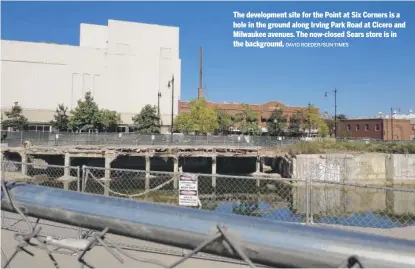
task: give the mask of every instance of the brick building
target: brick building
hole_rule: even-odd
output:
[[[269,119],[273,111],[278,108],[282,110],[284,115],[287,117],[287,120],[297,111],[307,110],[307,107],[287,106],[281,103],[275,101],[271,101],[264,104],[249,104],[249,105],[253,111],[257,112],[258,116],[258,120],[264,132],[266,129],[266,123]],[[219,103],[207,101],[209,107],[213,107],[217,109],[225,112],[232,116],[244,110],[242,103],[229,103],[225,102]],[[186,101],[179,101],[179,113],[189,112],[190,108],[190,102]]]
[[[414,127],[409,119],[398,119],[373,118],[369,119],[353,119],[343,120],[337,123],[338,131],[338,137],[363,138],[369,138],[383,140],[409,140],[414,139]]]

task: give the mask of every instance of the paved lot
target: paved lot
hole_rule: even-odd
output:
[[[181,249],[144,241],[113,235],[109,235],[110,240],[124,248],[131,249],[127,252],[137,258],[155,260],[167,265],[179,259],[185,252]],[[109,268],[111,267],[134,268],[144,267],[149,268],[156,268],[160,266],[147,262],[136,262],[124,256],[124,264],[121,264],[102,247],[96,247],[86,255],[86,261],[91,263],[94,267]],[[183,263],[180,267],[192,268],[248,268],[241,262],[211,255],[202,254]],[[20,253],[13,261],[10,267],[15,268],[50,268],[54,267],[45,252],[38,249],[30,248],[36,256],[32,257],[24,253]],[[334,225],[321,225],[326,227],[330,227],[334,229],[345,229],[371,233],[387,236],[406,239],[415,240],[415,226],[403,228],[385,229],[350,227]],[[43,228],[41,234],[55,237],[72,238],[77,238],[78,228],[47,221],[40,221]],[[16,245],[16,242],[13,237],[14,232],[8,230],[2,229],[1,236],[1,247],[6,257],[10,257]],[[27,225],[23,222],[15,224],[21,218],[17,215],[6,212],[2,212],[2,228],[12,227],[12,229],[27,230]],[[80,267],[75,256],[56,254],[55,257],[61,267]]]
[[[121,247],[135,250],[126,250],[131,255],[137,258],[155,260],[164,264],[168,265],[181,258],[184,252],[182,249],[144,241],[109,234],[108,239]],[[138,262],[130,259],[124,256],[124,264],[121,264],[102,247],[96,247],[86,255],[86,261],[91,263],[91,266],[105,268],[115,267],[130,268],[159,268],[160,266],[145,262]],[[240,261],[220,257],[212,255],[202,254],[194,258],[188,260],[178,267],[192,268],[249,268]],[[34,258],[25,253],[19,253],[10,266],[13,268],[53,268],[54,266],[44,251],[31,247],[30,250],[35,254]],[[48,221],[40,221],[42,228],[41,234],[64,238],[77,238],[78,229],[70,226]],[[10,257],[16,245],[16,242],[13,237],[14,231],[1,229],[1,247],[6,257]],[[18,215],[2,211],[2,228],[7,228],[12,226],[10,229],[27,230],[27,225],[23,222],[15,223],[21,219]],[[56,254],[56,259],[62,268],[74,267],[79,268],[79,264],[75,256]]]
[[[85,260],[93,266],[97,268],[151,268],[159,268],[161,267],[148,262],[137,262],[125,257],[124,256],[125,261],[122,265],[102,247],[96,247],[87,254]],[[29,248],[35,254],[34,258],[22,252],[14,259],[10,265],[11,268],[54,268],[53,264],[46,254],[46,253],[39,249]],[[186,268],[221,268],[230,267],[237,268],[248,267],[243,265],[199,259],[190,259],[179,266]],[[130,254],[139,259],[149,259],[158,261],[168,265],[179,259],[179,257],[170,255],[165,255],[145,252],[129,251]],[[13,238],[13,232],[2,230],[2,248],[6,257],[10,257],[16,242]],[[77,261],[76,256],[72,256],[60,254],[54,254],[55,258],[59,264],[61,268],[78,268],[81,266]]]

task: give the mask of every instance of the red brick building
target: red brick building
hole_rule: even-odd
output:
[[[266,127],[266,121],[270,118],[273,111],[278,108],[282,110],[284,115],[287,117],[287,120],[297,111],[307,110],[307,107],[301,107],[287,106],[281,103],[275,101],[271,101],[264,104],[249,104],[249,105],[253,111],[257,112],[258,116],[258,120],[261,127]],[[232,116],[233,116],[240,112],[244,109],[242,103],[225,103],[227,102],[220,103],[216,103],[207,101],[209,107],[213,107],[219,110],[222,110]],[[179,113],[189,112],[190,108],[189,106],[190,102],[184,101],[179,101]]]
[[[343,120],[337,123],[338,133],[337,131],[338,137],[363,138],[369,138],[383,140],[409,140],[413,139],[414,135],[414,128],[411,124],[410,120],[404,119],[393,119],[374,118],[370,119],[355,119]]]

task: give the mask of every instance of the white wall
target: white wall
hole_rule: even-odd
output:
[[[171,116],[171,89],[167,89],[167,84],[173,74],[175,78],[174,114],[178,114],[178,101],[181,89],[181,61],[179,57],[179,28],[109,20],[108,26],[101,26],[86,24],[81,24],[80,38],[80,46],[75,46],[2,40],[1,53],[1,91],[1,110],[10,108],[16,100],[22,105],[28,116],[28,111],[43,110],[55,110],[58,103],[63,103],[70,108],[75,108],[77,100],[83,96],[86,91],[91,91],[100,107],[120,112],[124,123],[131,123],[131,116],[139,112],[145,104],[157,105],[157,94],[159,90],[162,94],[160,102],[160,111],[162,115],[163,124],[169,125]]]
[[[97,48],[101,48],[106,49],[107,47],[108,35],[108,27],[106,26],[81,23],[80,26],[80,39],[79,46],[84,47]]]

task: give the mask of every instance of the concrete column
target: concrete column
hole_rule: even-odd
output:
[[[27,175],[27,169],[28,157],[26,153],[24,152],[22,152],[21,154],[20,152],[22,163],[21,171],[23,175]]]
[[[178,187],[179,175],[176,174],[179,172],[179,159],[176,155],[176,157],[173,157],[173,165],[174,163],[173,172],[175,173],[174,180],[173,185],[174,183],[174,189],[177,189]]]
[[[212,187],[216,188],[216,172],[217,168],[216,157],[215,155],[213,158],[212,156]]]
[[[113,157],[111,156],[106,156],[105,159],[105,176],[103,177],[110,179],[110,175],[111,163],[113,161]]]
[[[260,170],[261,166],[262,159],[261,157],[257,157],[256,162],[256,173],[260,173],[261,172],[261,168]]]
[[[64,176],[70,176],[70,164],[71,166],[70,157],[70,153],[65,153],[64,160]]]
[[[111,177],[111,165],[112,161],[116,158],[112,155],[114,154],[106,154],[105,159],[105,173],[104,178],[101,179],[101,180],[104,184],[105,188],[104,189],[104,194],[105,196],[109,196],[109,192]]]
[[[145,190],[149,190],[150,188],[150,156],[146,155],[148,156],[145,156],[145,172],[146,170],[145,179]]]

